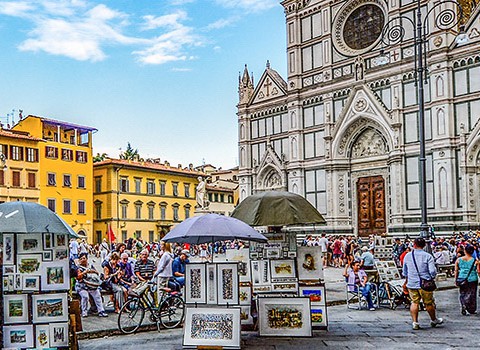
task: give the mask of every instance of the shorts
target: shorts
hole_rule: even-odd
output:
[[[431,292],[425,291],[421,289],[412,289],[408,288],[409,295],[411,299],[412,303],[419,304],[420,304],[421,299],[425,305],[433,305],[435,301],[433,295],[433,291]]]
[[[333,257],[334,259],[342,257],[342,254],[333,254]]]
[[[322,254],[323,257],[328,257],[328,251],[323,251]]]

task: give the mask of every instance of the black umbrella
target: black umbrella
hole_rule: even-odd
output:
[[[173,228],[162,240],[166,242],[170,242],[198,244],[208,243],[218,241],[233,240],[238,239],[248,241],[267,242],[267,238],[243,222],[231,217],[215,214],[205,214],[187,219]]]
[[[302,196],[290,192],[280,191],[266,191],[250,196],[246,198],[236,207],[231,216],[240,220],[252,226],[279,226],[309,224],[326,224],[323,216]]]
[[[79,237],[67,223],[63,219],[43,205],[27,202],[15,201],[0,204],[0,233],[46,233],[67,234],[77,238]]]

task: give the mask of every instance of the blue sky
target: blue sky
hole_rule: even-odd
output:
[[[266,59],[284,78],[286,69],[284,12],[279,0],[113,0],[109,1],[67,0],[2,1],[0,5],[0,114],[2,123],[11,111],[22,109],[24,115],[33,114],[95,127],[99,130],[94,136],[94,151],[117,157],[120,148],[125,149],[128,141],[145,157],[158,157],[174,165],[178,163],[199,165],[204,161],[225,168],[237,166],[237,118],[236,114],[238,75],[246,63],[257,82],[265,68]]]

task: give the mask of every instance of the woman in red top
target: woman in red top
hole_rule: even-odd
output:
[[[332,251],[333,249],[333,259],[334,267],[341,267],[340,264],[341,258],[343,253],[341,248],[342,246],[342,244],[339,238],[336,238],[333,244]]]

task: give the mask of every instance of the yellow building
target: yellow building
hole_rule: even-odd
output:
[[[93,172],[92,149],[92,134],[97,129],[89,127],[31,115],[21,120],[12,128],[12,132],[22,132],[27,133],[32,137],[40,140],[37,153],[39,162],[38,180],[37,185],[40,191],[39,198],[39,203],[45,205],[58,214],[80,235],[85,236],[91,241],[93,237]]]
[[[33,137],[25,132],[9,130],[5,130],[0,127],[0,203],[21,200],[19,201],[39,202],[40,195],[39,180],[39,170],[40,166],[39,159],[39,150],[41,139]]]
[[[94,220],[95,242],[100,242],[106,235],[110,224],[118,241],[124,241],[128,238],[140,238],[150,242],[158,240],[168,232],[171,226],[184,220],[194,214],[196,202],[195,195],[198,177],[205,174],[194,170],[192,166],[184,168],[180,165],[176,167],[170,166],[166,161],[163,165],[157,160],[139,162],[130,160],[108,159],[94,164]]]
[[[205,169],[208,175],[208,182],[206,188],[209,204],[208,209],[212,212],[223,215],[229,216],[234,209],[236,204],[238,203],[238,167],[225,170],[219,169],[215,169],[208,172]]]

